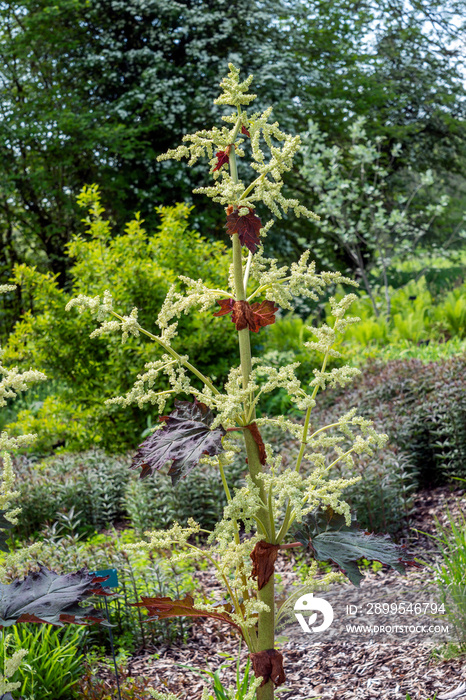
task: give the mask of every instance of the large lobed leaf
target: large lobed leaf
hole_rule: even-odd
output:
[[[297,540],[310,547],[317,561],[332,561],[338,565],[344,573],[355,586],[359,586],[360,582],[363,577],[357,563],[362,558],[372,561],[378,561],[389,566],[402,573],[406,564],[416,565],[413,561],[407,558],[403,547],[392,542],[388,535],[377,535],[361,530],[354,521],[348,526],[343,515],[334,512],[330,507],[325,510],[317,509],[308,516],[307,520],[294,534]]]
[[[213,413],[202,403],[185,401],[175,401],[175,410],[168,416],[161,419],[165,421],[165,426],[151,434],[140,446],[132,462],[132,468],[141,468],[140,479],[159,470],[168,462],[172,462],[168,473],[171,477],[173,484],[185,477],[198,465],[200,460],[203,455],[215,456],[223,450],[221,441],[225,433],[223,428],[210,429],[214,417]]]
[[[90,577],[87,571],[83,569],[77,572],[66,574],[58,574],[41,566],[40,571],[29,573],[24,580],[16,579],[10,584],[0,584],[0,627],[7,627],[22,622],[42,622],[60,626],[64,623],[86,624],[99,623],[106,624],[100,612],[92,606],[80,607],[79,603],[93,594],[107,595],[101,585],[102,578]]]
[[[168,597],[152,597],[154,598],[143,597],[139,603],[130,604],[134,606],[147,608],[150,616],[147,620],[156,619],[164,619],[183,616],[192,617],[206,617],[214,619],[221,622],[225,622],[236,629],[241,633],[241,629],[239,625],[233,621],[228,612],[219,612],[202,610],[194,607],[194,599],[189,594],[183,599],[173,600]]]

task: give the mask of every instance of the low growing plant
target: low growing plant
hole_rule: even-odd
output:
[[[19,692],[26,697],[34,696],[43,699],[50,698],[54,700],[69,699],[71,691],[82,675],[84,657],[82,653],[83,639],[86,632],[80,627],[68,627],[62,631],[51,626],[23,625],[13,628],[10,643],[6,644],[6,635],[2,639],[0,645],[0,654],[2,658],[7,646],[14,652],[23,649],[27,650],[23,662],[13,677],[13,681],[20,681]]]
[[[440,591],[442,602],[445,606],[446,613],[456,632],[462,653],[466,650],[466,582],[465,578],[466,562],[466,517],[461,511],[457,517],[453,517],[452,513],[447,509],[447,522],[445,527],[436,519],[437,534],[435,538],[439,547],[441,558],[436,568],[435,581]]]
[[[137,606],[147,608],[151,617],[166,619],[180,616],[209,617],[231,626],[246,642],[258,684],[256,700],[272,700],[275,688],[285,681],[282,655],[275,647],[275,625],[293,610],[294,593],[276,610],[274,568],[282,548],[309,548],[314,561],[301,593],[317,587],[317,561],[333,560],[357,586],[362,576],[356,562],[363,555],[403,571],[401,548],[384,539],[357,529],[342,491],[358,479],[328,478],[329,471],[337,464],[382,447],[388,439],[352,408],[331,425],[309,428],[318,393],[328,386],[347,385],[359,372],[347,366],[328,370],[329,358],[338,355],[333,346],[338,336],[358,319],[345,316],[355,296],[351,293],[338,302],[331,298],[332,324],[310,329],[316,338],[306,344],[323,355],[322,367],[303,383],[296,377],[296,363],[275,367],[251,355],[251,334],[274,322],[277,309],[293,310],[294,297],[300,295],[316,301],[336,284],[355,284],[335,271],[318,273],[307,252],[288,268],[265,256],[263,242],[274,220],[263,224],[259,215],[268,211],[278,219],[288,212],[315,219],[315,215],[283,192],[283,174],[293,168],[293,159],[300,147],[300,137],[286,134],[270,118],[272,108],[252,114],[245,109],[256,97],[248,92],[253,76],[240,83],[238,70],[230,64],[230,72],[221,84],[222,93],[215,103],[235,108],[223,117],[224,125],[184,137],[184,144],[160,158],[188,158],[190,166],[207,155],[214,184],[197,189],[225,207],[227,233],[231,236],[232,256],[229,278],[214,288],[197,279],[181,276],[186,292],[172,285],[157,317],[158,333],[141,327],[136,307],[127,315],[115,311],[110,291],[92,297],[82,294],[68,304],[68,309],[90,310],[102,324],[91,334],[96,337],[119,331],[123,340],[143,335],[151,339],[162,355],[149,361],[126,396],[110,399],[111,405],[156,405],[163,415],[168,398],[194,396],[194,401],[181,399],[140,447],[132,463],[144,478],[167,465],[174,485],[202,464],[216,465],[228,502],[221,521],[207,535],[209,548],[196,546],[192,538],[202,530],[192,519],[185,528],[176,523],[167,530],[151,532],[148,540],[134,546],[150,550],[174,548],[174,562],[190,557],[209,560],[223,589],[221,599],[146,597]],[[240,364],[231,368],[224,387],[191,363],[189,347],[181,351],[174,344],[181,318],[196,307],[217,317],[217,323],[238,331]],[[304,417],[303,423],[293,423],[283,416],[256,419],[256,411],[265,395],[284,388]],[[262,439],[261,427],[274,424],[300,441],[300,448],[295,463],[287,466]],[[245,443],[248,473],[245,486],[232,493],[225,477],[225,466],[234,461],[238,438]],[[246,185],[247,167],[238,168],[238,159],[248,154],[253,178]],[[323,581],[337,580],[341,574],[329,573]],[[160,389],[160,378],[165,374],[166,386]],[[221,346],[208,351],[222,352]]]
[[[8,542],[11,528],[17,524],[21,509],[12,506],[19,493],[14,490],[15,477],[11,452],[34,441],[35,435],[11,436],[3,430],[0,434],[0,457],[2,468],[0,483],[0,550],[4,553],[0,565],[0,629],[4,630],[20,623],[35,622],[62,627],[66,624],[73,623],[84,625],[105,622],[103,617],[92,605],[84,608],[78,604],[93,594],[107,595],[100,583],[105,579],[91,575],[83,569],[73,573],[58,574],[40,566],[38,571],[29,571],[23,580],[16,579],[5,583],[8,570],[26,556],[37,555],[38,545],[34,544],[26,550],[21,549],[10,554]],[[3,364],[3,352],[0,347],[0,407],[7,406],[7,399],[14,399],[19,392],[26,390],[32,382],[44,380],[46,375],[35,370],[20,372],[17,367],[8,367]],[[11,656],[3,655],[3,665],[0,677],[0,691],[7,700],[11,698],[10,691],[17,691],[22,682],[14,679],[27,653],[27,649],[17,648]],[[13,635],[9,634],[2,639],[4,653],[10,647]],[[11,286],[0,285],[0,293],[12,290]]]

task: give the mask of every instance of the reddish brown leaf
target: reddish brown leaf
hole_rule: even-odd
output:
[[[251,305],[245,301],[239,301],[235,302],[232,315],[232,319],[236,326],[237,330],[242,330],[246,328],[253,332],[258,332],[260,328],[275,323],[275,318],[274,314],[279,308],[274,306],[274,302],[266,300],[260,303],[256,302]]]
[[[246,127],[243,125],[242,124],[241,131],[242,134],[248,136],[246,137],[250,137],[250,134]]]
[[[283,657],[281,653],[274,649],[267,650],[250,654],[254,672],[257,677],[262,677],[263,679],[261,687],[265,685],[270,679],[277,686],[282,685],[286,679],[283,666]]]
[[[229,299],[217,300],[217,302],[221,308],[221,309],[213,314],[213,315],[217,317],[225,315],[232,312],[235,301],[231,298],[227,298]]]
[[[253,562],[252,574],[251,575],[253,579],[257,580],[258,584],[258,589],[261,590],[267,583],[274,572],[274,565],[277,558],[280,545],[276,544],[272,544],[265,541],[259,541],[255,546],[250,556]]]
[[[266,453],[265,446],[256,423],[254,422],[247,426],[258,447],[260,463],[264,466],[266,463]]]
[[[260,241],[259,233],[262,226],[260,218],[254,213],[253,209],[249,208],[249,214],[240,217],[238,209],[227,215],[227,222],[226,227],[228,235],[238,234],[241,244],[245,246],[254,254]]]
[[[274,307],[274,302],[267,300],[260,303],[256,302],[251,305],[246,301],[235,301],[231,298],[217,301],[221,309],[213,314],[215,316],[222,316],[232,312],[232,321],[235,323],[237,330],[241,330],[248,329],[253,332],[258,332],[260,328],[275,323],[275,314],[279,307]]]
[[[254,330],[256,328],[256,324],[253,312],[248,302],[241,300],[234,303],[232,314],[232,320],[235,324],[238,331],[246,329]]]
[[[164,619],[183,616],[192,617],[209,617],[227,623],[236,629],[242,634],[240,626],[234,622],[227,612],[217,612],[203,610],[194,608],[194,600],[189,594],[183,599],[173,600],[168,597],[155,597],[153,598],[143,597],[141,601],[130,605],[138,607],[146,607],[150,616],[146,621],[157,619]]]
[[[217,163],[215,167],[213,172],[217,171],[218,170],[224,165],[229,163],[229,156],[231,148],[229,145],[225,150],[226,151],[220,151],[216,152]]]
[[[254,332],[258,332],[260,328],[275,323],[275,314],[278,310],[278,307],[275,307],[274,302],[269,300],[264,300],[262,303],[256,302],[251,305],[254,316],[256,327],[249,329]]]

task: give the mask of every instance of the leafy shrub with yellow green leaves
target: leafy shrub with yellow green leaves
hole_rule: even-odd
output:
[[[129,313],[136,305],[146,328],[152,329],[159,309],[171,284],[176,283],[182,259],[185,273],[197,279],[200,275],[214,287],[227,275],[229,262],[222,242],[206,243],[199,233],[188,229],[189,208],[185,204],[159,209],[161,221],[158,231],[151,235],[145,231],[138,215],[127,225],[123,234],[114,237],[110,222],[105,218],[97,186],[84,187],[78,202],[86,209],[85,232],[70,243],[67,253],[74,261],[71,271],[71,287],[69,291],[59,288],[56,278],[23,265],[14,268],[14,281],[21,286],[24,312],[5,349],[5,360],[22,368],[34,366],[45,372],[50,381],[51,392],[47,397],[39,396],[19,412],[15,422],[8,427],[14,435],[32,431],[37,434],[36,451],[47,452],[58,445],[74,451],[96,445],[117,452],[136,444],[143,430],[150,424],[153,409],[150,405],[142,411],[136,407],[118,408],[106,405],[103,399],[126,392],[132,385],[132,379],[142,366],[153,359],[153,349],[150,344],[141,347],[131,335],[125,345],[118,339],[89,338],[93,328],[92,321],[84,316],[72,316],[64,311],[70,298],[82,294],[97,296],[110,288],[123,313]],[[229,358],[236,350],[236,342],[226,327],[198,313],[180,319],[179,326],[188,342],[190,355],[199,367],[223,378],[230,365]]]

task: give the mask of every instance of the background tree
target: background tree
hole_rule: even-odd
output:
[[[383,288],[386,316],[390,317],[390,288],[389,271],[395,255],[412,256],[418,248],[426,245],[436,218],[443,214],[449,202],[448,196],[432,197],[431,187],[434,181],[431,169],[422,174],[409,167],[403,173],[403,179],[411,184],[396,190],[391,180],[402,145],[395,144],[388,160],[383,159],[384,142],[381,136],[372,141],[368,139],[364,126],[365,118],[358,118],[348,127],[350,145],[345,149],[333,146],[326,141],[327,135],[320,132],[316,124],[311,121],[304,140],[302,176],[310,191],[313,208],[322,217],[316,226],[321,235],[314,244],[321,257],[330,243],[346,255],[349,267],[353,270],[370,298],[376,317],[380,312],[375,293],[377,286]],[[460,230],[452,233],[448,231],[442,238],[430,242],[439,252],[448,250],[448,246],[466,239],[466,231]]]
[[[258,108],[274,103],[276,116],[291,133],[305,132],[309,116],[340,146],[346,139],[345,122],[355,116],[365,116],[368,136],[386,136],[386,156],[396,142],[401,144],[398,178],[407,165],[423,171],[431,167],[436,178],[444,179],[452,204],[441,222],[443,228],[454,225],[460,217],[464,198],[464,85],[460,65],[466,0],[411,1],[349,0],[255,0],[230,3],[226,0],[150,0],[146,2],[110,0],[60,0],[52,5],[44,0],[12,0],[0,6],[0,94],[0,277],[6,281],[13,262],[31,263],[59,275],[60,287],[67,282],[68,261],[63,248],[80,227],[75,198],[84,183],[99,182],[107,211],[120,230],[138,208],[151,231],[156,224],[155,204],[191,203],[191,189],[205,176],[178,163],[156,163],[156,156],[180,141],[182,135],[218,118],[220,108],[211,104],[226,63],[232,59],[244,73],[253,72],[257,78]],[[315,229],[302,221],[285,220],[270,235],[271,248],[283,258],[315,242]],[[199,197],[193,225],[205,235],[223,236],[223,226],[216,214],[209,213],[205,199]],[[6,329],[24,308],[20,298],[7,301]],[[285,178],[289,192],[302,197],[298,167]],[[348,261],[330,246],[321,261],[344,268]]]
[[[38,262],[60,275],[60,284],[65,282],[67,265],[63,246],[80,227],[75,198],[84,183],[101,182],[105,205],[120,222],[129,220],[137,207],[150,224],[156,222],[155,204],[190,199],[193,178],[184,167],[157,164],[155,156],[180,139],[183,133],[197,128],[215,108],[212,104],[221,75],[230,58],[259,74],[260,90],[269,97],[282,90],[281,83],[272,73],[281,74],[288,58],[280,56],[279,27],[273,24],[277,3],[240,1],[231,4],[225,0],[202,2],[159,0],[121,2],[114,0],[60,0],[52,5],[44,0],[13,0],[0,6],[1,105],[0,120],[0,215],[2,242],[0,263],[4,275],[15,261]]]
[[[382,152],[388,162],[394,144],[401,144],[387,185],[389,190],[409,190],[410,184],[405,175],[409,167],[422,172],[432,168],[437,190],[450,195],[450,206],[433,226],[432,233],[442,235],[442,231],[456,229],[464,212],[465,189],[464,173],[466,133],[466,107],[463,69],[466,3],[462,0],[417,0],[407,3],[402,0],[392,0],[383,3],[378,0],[331,0],[327,2],[300,2],[295,12],[296,21],[288,28],[289,49],[294,53],[300,84],[295,130],[305,133],[309,117],[328,135],[328,142],[344,148],[352,143],[348,136],[347,121],[359,116],[365,117],[365,128],[370,138],[383,137]],[[314,226],[289,221],[287,248],[309,244],[314,251],[316,234]],[[333,250],[333,240],[325,252],[327,260],[344,270],[347,264],[346,254]],[[289,182],[289,186],[304,194],[298,168]]]

